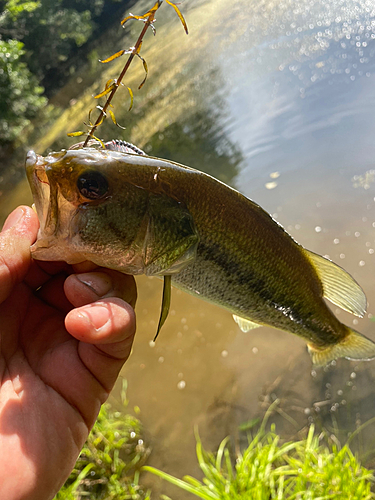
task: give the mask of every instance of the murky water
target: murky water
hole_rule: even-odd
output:
[[[375,285],[374,281],[375,259],[375,8],[372,1],[327,0],[253,1],[185,1],[181,6],[191,31],[187,38],[171,8],[159,12],[157,39],[148,38],[143,49],[150,68],[149,80],[137,95],[132,113],[125,113],[128,103],[117,107],[117,120],[129,126],[123,136],[153,155],[170,158],[208,172],[235,186],[266,209],[304,246],[330,258],[348,270],[363,287],[369,300],[368,316],[360,321],[334,308],[341,320],[375,340]],[[244,334],[235,325],[229,313],[175,290],[172,299],[172,312],[156,344],[150,343],[155,333],[161,302],[161,282],[156,279],[139,278],[138,332],[132,356],[122,373],[129,381],[130,404],[138,405],[153,448],[150,463],[175,475],[196,474],[194,426],[198,425],[204,445],[212,449],[228,434],[239,437],[238,425],[260,414],[276,398],[280,398],[280,412],[275,415],[279,432],[291,436],[312,419],[337,432],[342,440],[361,423],[375,415],[374,390],[375,362],[357,363],[341,360],[328,369],[313,371],[304,343],[291,335],[263,327]],[[46,146],[61,147],[69,143],[62,132],[79,127],[91,106],[83,99],[61,115],[57,126],[35,146],[40,154]],[[373,432],[369,426],[357,444],[362,451],[371,454]],[[183,494],[158,483],[156,487],[176,498],[186,498]],[[117,132],[108,123],[100,132],[107,140]],[[142,81],[142,68],[134,69],[129,83]],[[136,24],[125,44],[132,44],[140,26]],[[20,188],[17,200],[7,201],[6,211],[25,196]],[[103,76],[105,80],[117,73],[114,65]],[[132,8],[133,13],[142,12],[147,1]]]

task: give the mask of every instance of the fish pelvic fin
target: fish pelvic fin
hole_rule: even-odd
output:
[[[156,334],[153,340],[155,342],[163,325],[168,316],[170,307],[171,299],[171,275],[164,275],[163,289],[162,304],[160,317]]]
[[[350,360],[367,361],[375,358],[375,343],[363,335],[356,331],[347,327],[348,333],[346,337],[336,344],[323,349],[310,344],[308,344],[308,349],[312,359],[313,364],[316,366],[323,366],[338,358],[346,358]]]
[[[243,332],[246,332],[252,329],[253,329],[263,326],[259,324],[244,318],[238,316],[233,314],[233,318]]]
[[[323,295],[330,301],[344,310],[362,318],[366,311],[367,302],[365,294],[360,286],[349,273],[333,262],[323,257],[308,250],[304,249],[306,255],[314,267],[321,281],[323,288]]]

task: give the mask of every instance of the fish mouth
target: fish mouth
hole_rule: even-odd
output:
[[[44,235],[47,224],[47,217],[50,198],[50,186],[46,170],[45,159],[37,154],[32,150],[27,153],[25,165],[28,181],[32,192],[35,208],[40,224],[39,234],[38,237],[43,234]]]
[[[53,164],[61,158],[65,153],[64,151],[59,153],[53,153],[45,158],[37,154],[33,151],[28,151],[26,158],[25,167],[28,180],[32,193],[36,212],[39,220],[40,226],[36,243],[30,248],[33,254],[50,246],[58,230],[59,223],[58,202],[58,190],[56,182],[53,179]]]

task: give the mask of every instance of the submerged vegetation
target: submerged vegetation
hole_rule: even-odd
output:
[[[88,497],[95,500],[108,500],[112,499],[121,500],[146,500],[150,498],[150,493],[144,490],[139,483],[139,470],[151,452],[144,442],[142,425],[138,418],[127,413],[128,401],[126,397],[126,383],[124,383],[121,394],[121,411],[117,410],[109,403],[103,405],[96,422],[69,478],[54,500],[80,500]],[[140,411],[136,408],[136,414]]]
[[[222,442],[216,454],[208,453],[203,449],[201,441],[197,439],[197,458],[204,477],[202,481],[186,475],[182,480],[149,466],[142,468],[153,473],[196,497],[206,500],[265,500],[278,499],[286,500],[299,499],[320,500],[337,499],[366,500],[375,499],[375,494],[370,491],[375,477],[372,472],[363,467],[351,451],[348,445],[344,445],[341,449],[334,443],[323,444],[320,436],[315,433],[315,428],[311,424],[307,437],[301,440],[282,443],[273,426],[269,432],[265,432],[263,427],[250,441],[249,445],[243,452],[239,452],[233,461],[227,446],[227,438]]]
[[[96,109],[100,111],[95,123],[91,123],[90,115],[92,110],[89,113],[89,123],[84,123],[90,130],[86,133],[82,131],[68,133],[68,136],[74,137],[86,135],[83,146],[87,146],[90,139],[95,139],[103,144],[101,140],[94,135],[95,131],[103,122],[109,114],[114,124],[122,128],[117,122],[114,113],[111,108],[113,109],[112,100],[119,87],[124,85],[122,81],[130,66],[134,58],[137,57],[142,61],[145,72],[145,76],[137,89],[141,89],[147,79],[148,71],[148,67],[146,61],[140,54],[144,36],[150,26],[155,35],[155,30],[154,23],[156,14],[161,5],[164,0],[157,0],[153,6],[143,15],[138,15],[130,14],[120,22],[123,27],[127,21],[132,19],[144,22],[144,26],[134,46],[127,49],[122,49],[101,62],[106,63],[110,62],[128,53],[128,58],[122,70],[116,79],[111,79],[107,81],[104,89],[94,97],[97,99],[108,95],[103,106],[97,105]],[[188,29],[185,20],[176,4],[169,0],[165,0],[167,4],[171,5],[175,10],[184,27],[186,34],[188,34]],[[127,87],[130,95],[130,104],[129,111],[132,107],[133,103],[133,93],[130,87]]]
[[[306,438],[283,442],[272,424],[270,430],[265,430],[271,408],[267,413],[258,431],[248,437],[248,446],[242,451],[230,452],[229,438],[224,439],[215,454],[205,451],[198,435],[196,449],[198,462],[203,474],[202,481],[190,476],[179,479],[148,465],[143,465],[150,455],[150,449],[145,445],[141,422],[137,418],[126,413],[128,403],[124,386],[122,393],[122,411],[117,411],[109,403],[105,404],[70,477],[54,500],[82,500],[89,497],[93,500],[151,500],[152,492],[142,486],[142,478],[147,471],[167,481],[182,490],[204,500],[320,500],[337,499],[366,500],[375,499],[375,495],[371,490],[375,478],[372,471],[363,466],[347,444],[340,446],[336,439],[328,438],[326,433],[317,433],[315,426],[310,425]],[[172,500],[165,495],[161,495],[162,500]],[[255,419],[252,425],[258,425]]]

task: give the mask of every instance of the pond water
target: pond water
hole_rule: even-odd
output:
[[[142,50],[151,71],[143,89],[135,94],[134,110],[127,114],[128,102],[117,102],[117,120],[129,128],[120,136],[144,148],[151,155],[168,158],[205,171],[233,185],[272,214],[300,244],[341,264],[362,285],[368,298],[368,315],[360,320],[334,308],[340,320],[375,340],[375,284],[374,280],[375,260],[375,7],[370,0],[288,0],[267,1],[185,0],[180,6],[190,29],[187,37],[172,9],[164,4],[158,15],[156,40],[148,33]],[[262,415],[273,399],[281,399],[273,418],[281,435],[292,436],[312,420],[337,434],[344,442],[350,432],[375,415],[374,390],[375,362],[357,363],[341,360],[327,368],[314,371],[303,340],[266,327],[242,333],[227,312],[174,289],[172,297],[172,311],[155,345],[152,341],[160,312],[161,282],[156,279],[139,278],[138,332],[132,356],[121,374],[128,379],[130,406],[138,404],[153,450],[149,463],[174,475],[198,474],[195,455],[194,425],[198,427],[204,446],[213,450],[228,433],[241,442],[240,424]],[[39,153],[71,144],[64,133],[80,127],[87,114],[95,83],[77,98],[79,79],[53,99],[56,106],[70,102],[51,129],[33,145]],[[370,425],[355,443],[371,467],[374,431]],[[21,200],[31,202],[24,185],[14,190],[13,198],[3,198],[3,214]],[[134,23],[124,41],[125,46],[133,45],[141,25]],[[128,75],[131,86],[142,81],[142,68],[134,67]],[[176,498],[186,498],[183,494],[157,482],[153,487]],[[103,71],[103,81],[114,77],[123,60]],[[107,123],[100,132],[105,141],[113,138],[117,131]],[[150,2],[142,1],[132,7],[132,13],[142,13]],[[122,48],[116,44],[110,53]]]

